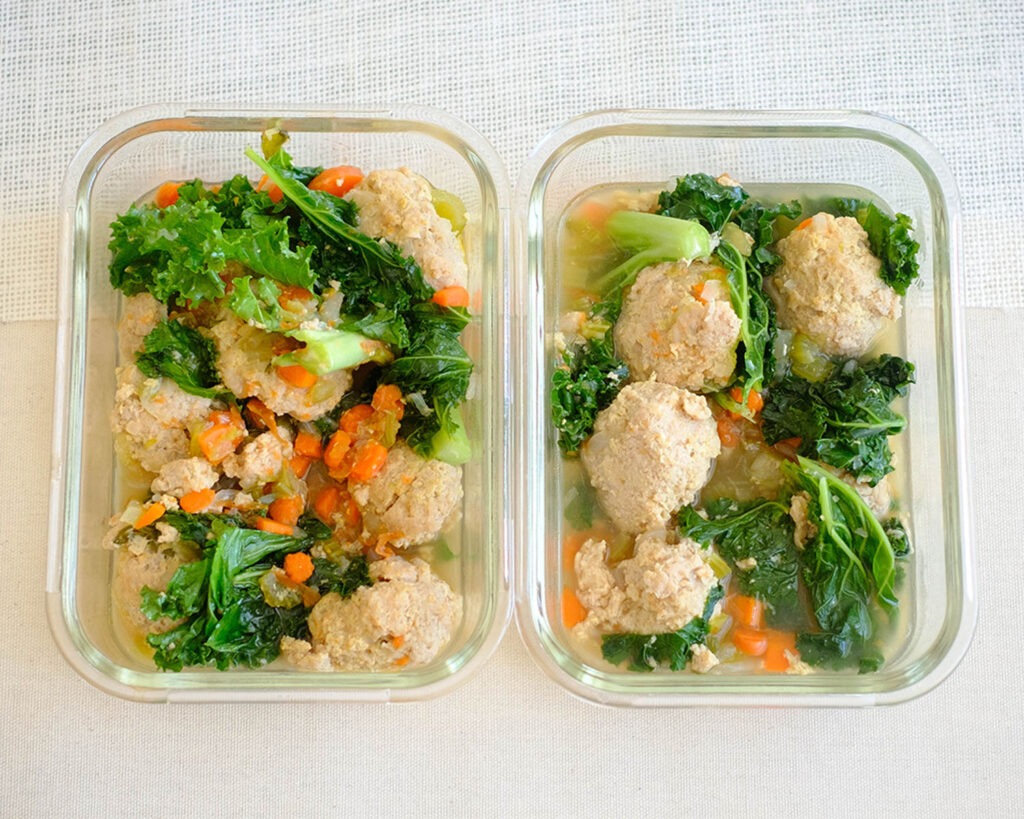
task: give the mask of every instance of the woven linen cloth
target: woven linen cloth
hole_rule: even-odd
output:
[[[943,816],[1024,814],[1024,682],[1019,623],[1024,534],[1019,494],[1024,302],[1020,217],[1024,207],[1024,7],[1019,0],[868,2],[669,2],[396,0],[366,3],[289,0],[5,0],[0,5],[0,96],[7,116],[0,132],[0,343],[5,359],[0,407],[7,435],[0,453],[0,602],[0,817],[501,816]],[[266,108],[275,105],[358,108],[406,102],[441,108],[473,125],[497,148],[512,181],[543,134],[572,116],[599,108],[758,109],[856,109],[877,111],[910,125],[935,145],[954,171],[961,194],[973,479],[981,613],[976,638],[960,668],[936,690],[904,706],[867,710],[695,709],[671,711],[604,709],[573,699],[535,667],[512,624],[495,655],[473,679],[443,698],[410,706],[274,704],[163,707],[122,702],[91,688],[63,661],[50,636],[43,610],[60,179],[79,144],[106,119],[134,106],[165,101]]]

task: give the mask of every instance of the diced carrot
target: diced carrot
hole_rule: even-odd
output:
[[[403,667],[410,662],[410,658],[407,654],[395,660],[394,665],[399,667]]]
[[[740,442],[740,438],[739,431],[735,422],[728,414],[722,414],[717,421],[717,430],[722,446],[728,448],[737,446]]]
[[[357,185],[363,180],[364,176],[361,170],[353,166],[343,165],[326,169],[311,180],[308,185],[309,189],[321,191],[340,197],[345,195],[350,189]]]
[[[572,628],[587,618],[587,611],[583,606],[574,592],[569,587],[563,587],[561,599],[561,608],[563,625],[567,628]]]
[[[400,649],[404,644],[405,639],[403,635],[394,635],[390,638],[390,642],[393,648]]]
[[[468,307],[470,302],[469,294],[467,289],[459,285],[453,285],[439,289],[435,292],[430,300],[443,307]]]
[[[279,203],[283,197],[283,193],[277,185],[269,182],[269,177],[263,174],[256,187],[257,192],[264,189],[273,203]]]
[[[344,520],[346,525],[350,528],[355,528],[360,524],[361,518],[361,513],[358,505],[352,497],[349,495],[343,499],[342,506]]]
[[[737,594],[731,596],[726,600],[725,608],[738,624],[755,629],[762,629],[764,625],[764,607],[762,601],[750,596]]]
[[[318,376],[299,364],[285,365],[276,367],[276,372],[279,377],[287,383],[300,389],[308,389],[317,383]]]
[[[754,413],[760,412],[764,405],[764,401],[760,392],[752,389],[749,392],[747,397],[746,406]],[[732,388],[729,393],[730,398],[735,402],[739,404],[743,403],[743,389],[737,386]]]
[[[585,220],[599,230],[603,230],[606,222],[614,210],[609,206],[594,200],[585,200],[576,208],[575,215]]]
[[[207,508],[212,504],[215,498],[215,491],[211,488],[199,490],[193,491],[182,496],[179,503],[182,510],[189,513],[195,513]]]
[[[268,514],[270,518],[279,523],[291,526],[296,525],[304,509],[304,502],[302,497],[298,495],[277,498],[271,502],[268,508]]]
[[[298,454],[294,454],[290,460],[290,467],[293,473],[299,478],[304,478],[313,462],[314,459],[304,455]]]
[[[292,526],[283,524],[266,517],[257,517],[255,523],[255,527],[260,530],[270,533],[290,536],[294,534],[294,530]]]
[[[156,502],[148,505],[140,514],[132,527],[137,530],[153,524],[166,513],[166,508],[163,503]]]
[[[332,522],[333,516],[337,510],[341,499],[341,491],[339,487],[334,485],[329,485],[320,490],[314,499],[313,506],[314,511],[323,522],[329,524]]]
[[[742,625],[737,625],[730,631],[730,637],[733,643],[738,650],[750,656],[760,656],[765,653],[768,642],[767,636],[763,631]]]
[[[763,661],[765,670],[772,671],[784,671],[789,668],[790,662],[785,652],[795,653],[796,649],[795,633],[791,632],[785,632],[770,629],[766,631],[767,643]]]
[[[323,460],[328,469],[337,469],[342,463],[352,444],[352,439],[350,434],[342,429],[338,429],[330,438],[327,445],[323,450]]]
[[[369,419],[374,413],[373,407],[369,404],[360,404],[354,406],[347,410],[340,416],[339,423],[339,428],[353,436],[358,432],[360,424]]]
[[[351,481],[364,482],[371,480],[383,467],[388,455],[388,449],[375,440],[369,440],[360,445],[356,451],[355,456],[349,475]]]
[[[277,435],[277,423],[275,414],[258,398],[250,398],[246,403],[246,410],[253,420],[257,421],[265,428]]]
[[[811,224],[813,220],[813,217],[808,217],[798,224],[795,230],[801,230],[805,228]]]
[[[285,556],[283,563],[284,571],[291,580],[297,583],[303,583],[312,576],[314,569],[314,565],[310,556],[304,552],[294,552]]]
[[[246,426],[237,407],[233,406],[228,410],[211,410],[208,420],[209,426],[196,435],[196,442],[202,454],[213,464],[217,464],[229,455],[234,452],[238,445],[245,436]]]
[[[179,197],[179,189],[182,183],[169,181],[162,184],[157,190],[154,196],[154,203],[157,208],[164,208],[172,205],[176,203]]]
[[[703,297],[703,293],[705,286],[705,282],[701,281],[691,286],[691,293],[696,300],[703,305],[708,303]]]
[[[373,396],[371,404],[374,410],[381,412],[389,412],[395,414],[397,420],[401,420],[404,414],[404,403],[401,390],[397,385],[391,384],[381,384],[376,389]]]
[[[244,432],[232,423],[215,423],[198,434],[197,439],[200,450],[205,458],[212,464],[218,464],[229,455],[233,453],[244,436]]]
[[[802,443],[802,439],[799,437],[792,437],[775,442],[773,446],[784,455],[791,455],[797,451]]]
[[[278,302],[281,307],[285,309],[289,309],[289,305],[295,302],[306,302],[313,298],[313,294],[307,289],[299,286],[283,284],[279,284],[280,294],[278,297]]]
[[[315,460],[321,458],[323,453],[322,438],[316,434],[302,430],[297,433],[293,446],[293,448],[296,453]]]

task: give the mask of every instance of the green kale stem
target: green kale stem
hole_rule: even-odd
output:
[[[304,348],[278,356],[272,362],[277,366],[298,364],[317,375],[323,375],[337,370],[355,367],[367,362],[386,363],[394,358],[387,345],[353,332],[335,329],[320,330],[301,330],[291,331],[285,334],[304,343]]]
[[[614,213],[607,219],[606,228],[609,236],[620,248],[636,252],[633,256],[604,275],[597,284],[598,292],[603,293],[612,290],[621,290],[631,285],[639,271],[645,267],[663,262],[688,261],[709,256],[711,252],[711,236],[699,222],[637,211],[622,210]]]

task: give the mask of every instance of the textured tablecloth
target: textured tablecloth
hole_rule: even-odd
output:
[[[716,2],[398,2],[364,3],[77,0],[8,0],[0,5],[0,94],[7,118],[0,132],[0,177],[2,412],[0,558],[0,816],[510,815],[551,816],[705,815],[1010,816],[1024,812],[1021,612],[1024,529],[1019,515],[1024,297],[1019,214],[1024,213],[1024,9],[1019,2]],[[247,105],[297,104],[369,106],[388,100],[439,106],[474,125],[497,147],[513,180],[530,149],[548,130],[572,115],[600,107],[748,108],[856,108],[884,112],[913,126],[941,150],[957,175],[963,198],[972,461],[981,610],[976,639],[960,668],[938,689],[907,705],[864,711],[756,709],[653,711],[608,710],[573,700],[532,665],[513,626],[483,671],[445,698],[409,706],[268,705],[147,707],[110,698],[80,680],[54,648],[43,614],[58,188],[65,166],[79,143],[108,116],[139,104],[172,100]]]

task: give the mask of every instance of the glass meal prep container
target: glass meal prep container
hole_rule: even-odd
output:
[[[511,615],[510,566],[506,545],[506,440],[504,427],[507,365],[506,216],[509,195],[502,165],[490,145],[470,127],[436,110],[402,106],[373,111],[299,110],[235,111],[156,105],[129,111],[106,123],[84,143],[70,165],[63,188],[55,412],[47,603],[51,628],[66,659],[87,680],[108,693],[140,701],[346,700],[351,701],[419,700],[444,693],[479,667],[497,645]],[[290,134],[287,149],[297,164],[350,163],[365,170],[406,167],[462,200],[468,217],[461,236],[467,259],[472,318],[461,339],[475,366],[468,398],[462,409],[473,455],[463,466],[461,520],[445,535],[450,552],[443,576],[463,598],[463,616],[440,655],[424,666],[373,672],[321,672],[296,670],[279,660],[260,668],[195,668],[177,672],[160,671],[118,628],[111,610],[112,551],[101,546],[110,518],[125,507],[110,419],[114,401],[120,295],[109,284],[110,222],[166,181],[200,179],[211,185],[243,173],[255,183],[261,172],[242,153],[247,146],[259,150],[261,132],[273,126]]]
[[[969,645],[976,617],[969,483],[966,459],[961,330],[959,207],[953,176],[935,150],[913,131],[890,120],[866,113],[605,111],[572,119],[546,137],[523,166],[516,189],[518,271],[515,295],[522,317],[514,343],[518,359],[513,453],[519,493],[514,510],[517,548],[516,619],[531,655],[553,680],[584,699],[619,706],[745,705],[859,706],[903,702],[932,689],[955,668]],[[885,209],[910,215],[919,247],[920,276],[905,294],[903,315],[885,341],[885,349],[916,364],[916,381],[900,409],[908,419],[906,430],[891,441],[897,458],[894,492],[913,547],[899,592],[901,614],[887,642],[884,665],[870,673],[816,669],[808,675],[731,670],[724,664],[703,674],[665,669],[637,673],[611,664],[582,644],[562,622],[560,594],[574,582],[561,553],[572,483],[585,471],[560,453],[551,416],[551,377],[560,357],[555,342],[561,316],[574,307],[564,281],[566,220],[587,198],[615,188],[633,192],[670,190],[685,174],[727,175],[764,202],[844,196],[872,200]]]

